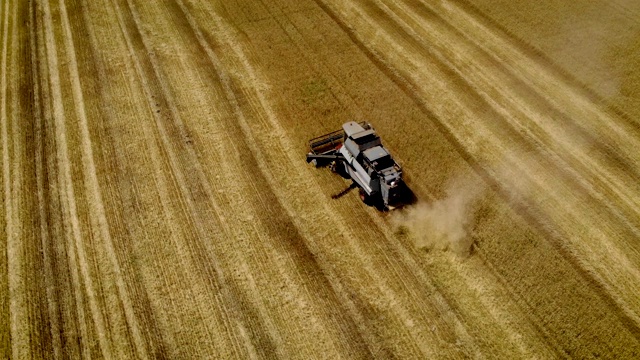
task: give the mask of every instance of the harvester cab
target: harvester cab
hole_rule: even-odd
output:
[[[346,122],[341,129],[310,140],[309,145],[310,150],[307,156],[307,162],[311,163],[318,167],[329,166],[334,172],[352,180],[359,189],[361,199],[368,204],[381,203],[385,209],[391,209],[397,205],[403,187],[402,170],[382,143],[380,138],[371,125],[365,122]]]

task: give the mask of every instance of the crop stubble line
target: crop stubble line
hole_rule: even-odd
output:
[[[33,0],[33,21],[37,54],[33,57],[37,62],[36,75],[34,79],[38,86],[40,100],[40,119],[42,155],[42,162],[44,194],[47,204],[45,211],[48,217],[47,232],[52,234],[50,238],[55,239],[56,235],[66,240],[62,242],[50,241],[52,251],[51,264],[55,275],[54,282],[55,289],[54,293],[61,299],[58,303],[60,319],[60,336],[66,331],[73,333],[80,332],[75,341],[62,341],[64,352],[79,357],[90,359],[89,347],[79,341],[80,337],[89,339],[84,298],[77,260],[77,256],[74,250],[71,228],[62,220],[65,216],[64,201],[61,170],[57,165],[57,145],[53,128],[52,97],[49,85],[49,69],[46,45],[46,30],[42,23],[43,12],[38,2]],[[46,151],[49,147],[54,154],[51,159],[47,159]],[[58,280],[62,274],[68,275],[62,280]],[[64,298],[68,293],[68,299]]]
[[[6,245],[7,259],[7,280],[8,290],[2,294],[9,297],[9,308],[7,313],[6,328],[9,332],[7,351],[11,350],[13,357],[25,356],[30,353],[42,352],[40,336],[47,331],[41,322],[40,300],[38,292],[41,288],[40,278],[30,281],[30,274],[33,268],[38,268],[38,252],[35,232],[32,227],[34,218],[31,210],[34,203],[32,193],[24,190],[33,179],[29,159],[31,122],[22,120],[30,115],[31,99],[27,89],[31,84],[31,67],[24,71],[30,64],[30,47],[29,39],[23,39],[29,33],[27,28],[21,27],[19,32],[17,24],[26,21],[24,17],[29,5],[18,1],[7,2],[4,15],[11,25],[5,33],[3,44],[8,46],[4,56],[3,72],[3,124],[6,130],[7,152],[12,167],[6,180],[10,182],[10,196],[4,200],[10,220],[7,229]],[[8,73],[10,82],[5,82]],[[6,116],[9,109],[10,115]]]
[[[118,179],[123,174],[129,174],[128,164],[134,162],[123,158],[124,154],[122,150],[128,147],[122,143],[120,136],[114,134],[111,124],[117,123],[118,118],[114,109],[116,102],[109,90],[113,81],[107,77],[105,67],[100,56],[100,50],[93,25],[89,14],[88,5],[85,0],[80,0],[80,4],[72,4],[81,8],[82,15],[80,20],[71,24],[77,24],[76,33],[87,34],[86,41],[84,37],[79,38],[79,47],[89,54],[85,64],[79,63],[82,67],[79,76],[95,76],[100,85],[95,89],[99,103],[97,111],[99,121],[94,126],[98,132],[96,136],[101,140],[99,146],[103,151],[105,165],[117,179],[107,181],[108,186],[104,191],[111,194],[111,207],[117,207],[114,223],[116,234],[113,238],[118,239],[131,239],[134,232],[135,222],[126,220],[121,204],[139,204],[140,198],[137,184],[125,175],[126,180]],[[152,302],[149,297],[149,291],[140,276],[134,278],[135,283],[129,283],[133,288],[133,298],[136,304],[136,310],[142,312],[139,327],[144,335],[144,340],[149,346],[147,354],[167,356],[166,338],[162,336],[158,322],[154,317]],[[171,278],[167,272],[175,273],[175,268],[166,269],[165,267],[155,264],[154,269],[159,269],[163,279]],[[123,273],[130,272],[140,274],[141,270],[136,261],[127,268],[122,268]],[[123,189],[124,195],[120,195],[117,190],[110,187],[117,186],[123,181],[129,181],[130,186]],[[118,253],[134,251],[128,242],[124,243],[117,244],[125,249],[120,249]],[[143,232],[141,242],[145,239],[149,239],[147,227],[141,226]],[[154,246],[149,251],[156,255],[158,247]],[[122,76],[128,79],[134,78],[130,76]],[[172,304],[174,297],[170,297]],[[108,10],[106,6],[102,8]]]
[[[178,216],[172,211],[170,202],[167,198],[171,192],[169,190],[168,181],[161,169],[165,166],[171,170],[170,163],[160,148],[155,145],[155,141],[151,140],[147,140],[148,150],[148,158],[150,158],[154,169],[155,169],[153,179],[155,186],[159,191],[158,195],[163,214],[170,222],[174,222]],[[149,94],[150,89],[136,54],[134,50],[127,32],[124,27],[119,8],[116,10],[118,18],[120,29],[124,37],[133,65],[127,64],[127,68],[132,66],[136,69],[132,71],[137,75],[143,90],[146,96],[148,105],[153,102],[153,96]],[[172,241],[176,249],[180,248],[175,239],[179,231],[170,226],[169,229],[171,235],[169,237]],[[157,139],[147,127],[148,126],[142,125],[143,131],[145,135],[145,139]],[[186,261],[183,256],[178,256],[178,261],[186,271],[192,270],[190,266]],[[160,270],[163,273],[168,270],[165,267],[159,264]],[[204,317],[201,309],[197,306],[197,311]],[[193,249],[188,248],[187,253],[192,253]],[[174,304],[174,298],[171,296],[171,303]],[[150,114],[154,109],[149,109]],[[132,78],[126,74],[126,78]],[[195,295],[190,291],[191,295]]]
[[[258,310],[263,316],[258,320],[266,324],[256,324],[253,317],[247,311],[246,306],[241,309],[234,302],[236,315],[241,315],[239,321],[243,324],[254,324],[247,328],[243,326],[239,328],[239,335],[246,339],[249,333],[253,341],[249,340],[244,343],[251,357],[256,357],[258,352],[263,353],[265,357],[270,353],[277,352],[282,346],[274,346],[271,342],[275,341],[280,344],[283,343],[276,327],[271,323],[266,311],[261,302],[257,302]],[[215,199],[214,193],[211,187],[193,149],[187,146],[188,156],[193,159],[196,169],[209,200]],[[209,205],[213,206],[224,232],[226,237],[232,238],[237,235],[231,227],[227,226],[226,221],[222,220],[224,218],[222,209],[218,206],[216,201],[209,201]],[[182,137],[186,137],[186,129],[181,119],[175,102],[171,99],[167,99],[168,104],[179,131]],[[223,291],[228,291],[237,301],[241,296],[239,289],[232,284],[221,271],[222,269],[216,260],[217,271],[224,277]],[[272,337],[266,342],[259,340],[262,336],[258,332],[256,325],[261,327],[266,325],[267,333]],[[250,275],[248,279],[250,290],[256,292],[254,296],[258,297],[257,289],[255,279]],[[165,94],[171,93],[166,82],[165,85]],[[161,75],[159,66],[156,66],[158,77],[162,76]],[[204,247],[208,249],[207,242],[203,242]],[[210,253],[215,254],[218,250],[214,250]],[[242,301],[243,306],[248,301]],[[248,265],[243,262],[243,266]],[[164,81],[162,78],[158,81]]]
[[[42,102],[43,151],[49,146],[55,153],[53,160],[49,161],[45,160],[46,156],[43,156],[43,165],[45,165],[45,185],[49,183],[50,196],[49,201],[54,203],[50,208],[48,214],[53,220],[49,225],[49,231],[56,231],[66,242],[51,243],[58,248],[53,252],[60,252],[60,256],[67,258],[64,264],[57,262],[54,254],[52,265],[56,266],[58,278],[64,265],[70,277],[69,283],[63,283],[61,293],[66,290],[71,293],[69,299],[67,312],[63,308],[65,304],[61,304],[61,314],[63,318],[61,333],[67,330],[71,332],[79,331],[81,338],[90,338],[84,299],[86,295],[83,291],[80,270],[77,264],[77,256],[73,242],[73,229],[63,220],[68,214],[65,205],[63,178],[57,159],[58,147],[53,122],[53,102],[49,80],[49,60],[47,55],[46,38],[46,27],[42,25],[44,15],[39,2],[35,1],[34,12],[34,26],[37,31],[38,71],[37,81],[41,92]],[[77,341],[65,343],[67,353],[72,353],[79,357],[90,359],[90,350],[86,343]]]

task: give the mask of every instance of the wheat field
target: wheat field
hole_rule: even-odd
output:
[[[0,236],[0,358],[23,359],[107,358],[332,359],[406,358],[421,359],[639,358],[640,354],[640,100],[640,6],[630,0],[588,0],[529,3],[498,0],[227,0],[6,0],[0,3],[0,134],[2,155]],[[348,120],[370,121],[402,168],[417,201],[395,211],[381,211],[363,204],[347,180],[304,162],[309,139],[337,129]]]

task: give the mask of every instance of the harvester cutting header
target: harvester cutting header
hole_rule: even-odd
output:
[[[396,205],[404,188],[402,177],[402,169],[395,161],[385,147],[382,146],[381,140],[371,125],[365,122],[358,123],[354,122],[343,123],[342,129],[320,136],[309,141],[310,152],[306,156],[307,161],[318,167],[329,165],[332,171],[336,172],[346,178],[350,178],[359,189],[361,199],[368,204],[379,202],[387,209],[392,208]]]

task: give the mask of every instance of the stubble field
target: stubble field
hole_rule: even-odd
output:
[[[0,251],[0,358],[301,358],[636,358],[640,357],[640,98],[640,7],[630,0],[548,1],[534,4],[497,0],[349,0],[200,1],[192,0],[6,0],[0,7],[0,116],[2,205]],[[393,212],[381,212],[360,202],[357,191],[346,192],[348,181],[304,162],[308,139],[335,130],[348,120],[370,120],[403,168],[418,203]]]

